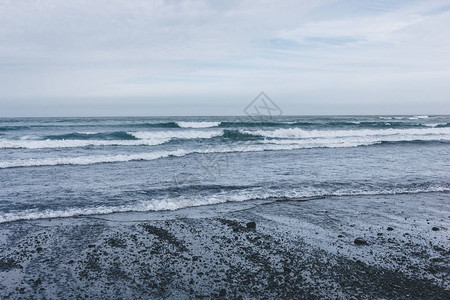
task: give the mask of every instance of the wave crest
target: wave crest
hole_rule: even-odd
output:
[[[49,219],[58,218],[66,218],[76,216],[104,215],[116,213],[133,212],[168,211],[191,207],[218,204],[228,202],[238,202],[262,200],[271,201],[298,201],[314,199],[318,200],[327,197],[358,196],[393,195],[402,194],[413,194],[443,192],[450,192],[449,186],[440,186],[436,185],[421,187],[409,186],[397,188],[385,188],[369,191],[361,189],[344,190],[340,189],[328,191],[320,189],[316,190],[289,190],[266,192],[268,191],[258,192],[251,190],[246,190],[240,187],[237,188],[238,192],[233,194],[234,188],[223,187],[223,189],[215,186],[213,190],[218,188],[221,193],[214,196],[190,196],[172,197],[170,201],[165,198],[146,201],[141,201],[132,205],[108,206],[85,207],[83,208],[75,207],[63,210],[48,210],[38,211],[32,209],[16,212],[0,213],[0,223],[12,222],[23,220]],[[223,193],[223,190],[231,190],[230,193]]]
[[[206,121],[198,122],[183,122],[179,121],[181,122],[176,122],[179,127],[184,128],[208,128],[220,126],[221,122]]]
[[[323,138],[346,137],[357,137],[380,136],[390,136],[413,135],[417,136],[432,135],[440,135],[445,136],[450,135],[450,128],[435,128],[413,129],[373,129],[351,130],[305,130],[298,128],[290,128],[288,129],[264,130],[258,130],[252,131],[246,130],[240,131],[244,133],[258,135],[270,138]]]
[[[45,136],[44,139],[49,140],[136,140],[137,138],[131,134],[123,131],[118,131],[116,132],[94,133],[83,133],[77,132],[59,135],[53,135]]]

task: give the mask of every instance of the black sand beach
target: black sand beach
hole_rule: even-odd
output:
[[[31,299],[106,299],[333,299],[450,299],[450,34],[450,1],[310,1],[116,0],[110,1],[0,0],[0,300]]]
[[[85,298],[108,299],[187,299],[191,298],[266,299],[450,299],[450,234],[450,215],[448,193],[427,193],[429,194],[315,198],[305,201],[257,201],[188,208],[176,211],[147,213],[125,213],[101,216],[13,222],[0,225],[1,252],[0,259],[0,298],[5,299],[81,299]]]

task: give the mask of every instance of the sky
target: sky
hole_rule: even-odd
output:
[[[281,0],[275,1],[247,0],[212,1],[178,0],[72,0],[0,0],[0,117],[40,116],[243,115],[243,109],[263,90],[288,115],[323,114],[450,114],[450,1],[349,0],[345,1],[322,0],[300,1]]]

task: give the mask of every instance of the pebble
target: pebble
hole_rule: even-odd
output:
[[[256,223],[254,222],[248,222],[246,225],[247,228],[250,229],[256,229]]]
[[[367,241],[360,237],[359,237],[354,240],[354,244],[359,245],[368,245]]]

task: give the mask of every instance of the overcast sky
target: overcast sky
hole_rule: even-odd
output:
[[[242,110],[262,90],[288,114],[450,114],[450,1],[396,1],[392,0],[344,1],[319,0],[303,1],[248,1],[72,0],[0,0],[0,116],[199,115],[243,114]]]

